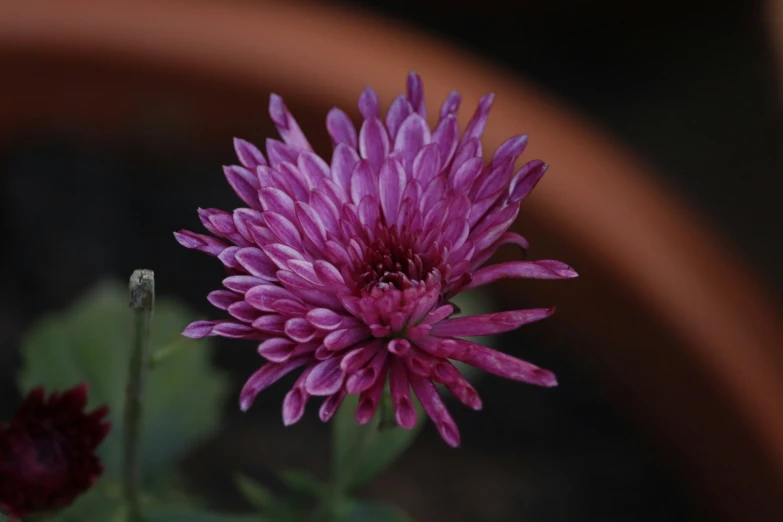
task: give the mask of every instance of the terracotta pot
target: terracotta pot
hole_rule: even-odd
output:
[[[187,131],[196,139],[212,134],[245,129],[265,117],[263,107],[245,105],[272,90],[284,94],[292,109],[304,108],[319,119],[301,121],[306,130],[322,127],[321,116],[329,106],[354,107],[356,96],[367,83],[374,86],[385,104],[397,94],[410,68],[423,74],[429,100],[440,100],[455,86],[463,93],[463,107],[472,107],[484,92],[495,91],[496,105],[485,134],[485,150],[492,152],[506,136],[526,131],[532,137],[526,157],[543,157],[551,166],[546,179],[526,202],[517,230],[533,237],[534,256],[569,260],[583,274],[579,280],[549,287],[514,283],[505,286],[504,298],[518,302],[521,291],[543,296],[559,304],[557,324],[572,334],[573,356],[583,358],[614,397],[646,429],[654,430],[693,488],[724,520],[783,520],[779,499],[783,489],[783,376],[781,313],[735,255],[643,165],[630,156],[610,137],[520,79],[428,37],[382,21],[330,7],[292,3],[210,2],[195,0],[124,1],[28,1],[0,3],[0,70],[4,70],[0,111],[0,137],[56,119],[83,126],[91,132],[122,128],[159,89],[186,89],[194,106],[218,91],[227,102],[219,107],[205,105]],[[584,353],[577,342],[582,335],[602,339],[598,352]],[[146,79],[155,78],[154,90]]]

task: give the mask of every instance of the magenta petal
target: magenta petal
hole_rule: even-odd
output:
[[[407,182],[406,172],[401,164],[394,160],[387,160],[381,168],[379,178],[379,189],[380,201],[386,223],[390,226],[396,224],[398,216],[401,197]]]
[[[242,299],[242,296],[236,293],[226,290],[216,290],[208,294],[207,298],[210,303],[217,308],[224,310],[228,308],[229,306]]]
[[[282,243],[292,248],[300,250],[302,249],[301,237],[298,228],[290,221],[281,215],[275,212],[263,212],[264,219],[268,227]]]
[[[354,373],[363,367],[377,354],[381,346],[379,341],[375,341],[350,351],[342,358],[341,365],[342,370],[347,374],[351,374]]]
[[[269,114],[282,138],[290,146],[305,150],[313,150],[309,142],[279,95],[271,93],[269,107]]]
[[[494,93],[490,93],[482,97],[474,114],[467,126],[463,135],[463,140],[473,138],[479,138],[482,136],[487,120],[489,112],[494,100]]]
[[[491,167],[494,167],[500,164],[509,158],[513,158],[514,160],[521,155],[527,146],[528,136],[526,135],[519,135],[510,138],[500,145],[493,156],[491,163]]]
[[[215,256],[219,255],[228,245],[224,242],[214,238],[188,231],[182,230],[182,231],[174,233],[175,238],[182,246],[200,251]]]
[[[430,129],[426,121],[418,114],[414,113],[407,117],[400,127],[394,142],[394,151],[402,151],[402,164],[408,172],[412,167],[414,158],[421,148],[430,143],[431,139],[431,134]]]
[[[371,336],[368,329],[365,325],[351,328],[336,330],[327,335],[324,340],[324,345],[328,348],[335,351],[347,348]]]
[[[183,330],[182,335],[189,338],[197,339],[213,335],[213,331],[218,321],[211,321],[199,320],[201,321],[196,321],[190,324]]]
[[[360,161],[356,166],[353,173],[350,187],[351,199],[354,204],[358,206],[363,198],[369,195],[378,196],[377,180],[373,169],[368,161]]]
[[[403,357],[410,351],[411,347],[410,342],[406,339],[392,339],[388,344],[387,349],[388,347],[389,352],[398,356]]]
[[[369,119],[373,117],[380,117],[380,106],[378,97],[374,90],[370,87],[366,87],[360,96],[358,104],[358,108],[364,119]]]
[[[423,118],[426,119],[426,108],[424,94],[423,83],[421,77],[414,72],[411,72],[407,79],[406,93],[409,101],[415,112]]]
[[[269,315],[264,315],[254,320],[252,324],[252,327],[266,334],[278,336],[285,333],[284,329],[287,318],[283,316],[275,314],[267,314]]]
[[[390,140],[387,132],[380,120],[376,117],[370,117],[364,121],[360,131],[359,140],[359,149],[361,157],[368,160],[373,169],[378,172],[390,149]]]
[[[228,307],[227,311],[234,317],[244,322],[253,323],[262,313],[246,302],[244,301],[238,301]]]
[[[323,286],[323,284],[315,271],[313,263],[308,261],[296,260],[291,260],[287,263],[290,270],[300,278],[304,280],[308,283],[308,287],[316,286],[317,287]]]
[[[249,325],[229,321],[225,321],[216,325],[213,330],[212,334],[230,338],[258,339],[264,337]]]
[[[530,193],[540,180],[548,168],[548,165],[538,160],[534,160],[524,165],[513,177],[509,187],[510,192],[509,199],[510,203],[518,202],[525,198]]]
[[[304,382],[311,371],[313,367],[309,367],[302,372],[291,390],[286,395],[283,402],[282,411],[283,422],[285,426],[289,426],[299,421],[303,415],[305,410],[306,404],[310,396],[304,389]]]
[[[395,358],[391,363],[390,367],[389,376],[390,392],[395,410],[395,417],[398,424],[405,429],[412,429],[416,424],[418,416],[416,410],[411,401],[410,386],[407,369],[403,361]]]
[[[351,184],[351,179],[354,169],[360,158],[356,151],[351,147],[345,144],[338,144],[334,150],[331,163],[331,172],[334,180],[341,189],[345,192],[349,191]]]
[[[542,260],[540,261],[522,261],[502,263],[495,265],[488,266],[478,270],[472,274],[472,282],[464,289],[469,289],[479,287],[495,281],[499,279],[510,278],[553,279],[564,279],[577,277],[578,275],[571,267],[562,262],[550,260]]]
[[[305,388],[310,395],[319,396],[326,396],[334,394],[341,388],[345,378],[345,374],[340,367],[341,357],[332,357],[316,365],[310,373],[305,382]]]
[[[297,159],[297,166],[300,172],[309,180],[311,185],[310,188],[317,186],[319,181],[323,178],[329,178],[331,174],[329,165],[319,156],[312,152],[307,151],[300,154]]]
[[[442,162],[442,154],[437,144],[431,143],[420,149],[413,161],[411,169],[413,178],[422,186],[426,186],[441,172]]]
[[[296,202],[296,215],[298,219],[299,225],[311,242],[320,250],[324,247],[327,237],[326,229],[321,218],[315,210],[311,206],[306,203],[300,202]]]
[[[457,114],[461,101],[461,97],[458,91],[454,90],[448,96],[442,105],[440,112],[441,121],[449,116],[453,116]]]
[[[449,319],[433,324],[431,332],[433,336],[476,336],[498,334],[513,330],[522,325],[537,321],[548,317],[554,313],[554,308],[533,309],[502,312]]]
[[[267,279],[253,276],[241,275],[236,276],[229,276],[223,280],[223,285],[227,288],[241,294],[244,294],[251,289],[257,286],[268,285],[272,285]]]
[[[471,187],[481,172],[483,167],[483,158],[472,158],[465,161],[450,178],[451,187],[458,193],[463,193]]]
[[[300,387],[295,387],[287,393],[283,401],[282,412],[283,422],[286,427],[294,424],[300,420],[304,413],[307,402],[309,398],[309,394],[305,390]]]
[[[529,245],[528,241],[520,235],[512,232],[504,232],[496,242],[470,258],[470,263],[472,268],[476,268],[481,266],[489,260],[497,251],[500,247],[510,243],[516,245],[522,250],[522,258],[526,255]]]
[[[257,181],[255,174],[244,167],[234,166],[226,166],[224,170],[225,175],[230,185],[241,199],[248,205],[253,208],[259,208],[258,192],[256,187]]]
[[[352,148],[356,148],[357,144],[357,133],[352,121],[345,112],[337,108],[333,108],[327,113],[326,124],[327,130],[332,139],[334,145],[343,143]]]
[[[465,405],[475,410],[480,410],[482,407],[482,402],[477,392],[453,364],[447,360],[444,360],[434,364],[432,376],[435,380],[445,385],[456,398]]]
[[[433,421],[441,436],[446,443],[452,447],[457,447],[460,443],[460,438],[459,431],[448,411],[444,403],[432,382],[428,378],[416,375],[410,375],[410,381],[414,391],[426,413]]]
[[[236,261],[251,275],[271,281],[276,280],[275,273],[277,269],[275,265],[267,255],[259,249],[254,247],[248,247],[237,250],[235,254]]]
[[[250,377],[244,386],[240,394],[240,407],[242,411],[247,411],[254,401],[257,394],[273,384],[281,378],[295,369],[302,366],[308,362],[309,357],[300,357],[281,363],[268,363],[264,365]]]
[[[254,172],[258,166],[266,166],[267,162],[261,151],[248,141],[238,138],[234,138],[234,146],[237,156],[244,167]]]
[[[297,343],[289,339],[283,338],[272,338],[264,341],[258,346],[257,351],[261,356],[272,362],[282,362],[288,359],[293,353],[297,345]]]
[[[450,357],[487,372],[506,378],[546,387],[552,387],[557,385],[557,381],[553,373],[529,363],[484,346],[460,339],[452,339],[453,344],[456,348],[456,353]]]
[[[358,423],[363,425],[370,421],[376,411],[382,395],[386,380],[385,367],[371,387],[367,389],[360,394],[356,412],[356,418]]]
[[[317,328],[330,331],[338,328],[344,322],[344,317],[330,309],[324,308],[320,308],[309,311],[306,317],[311,324]]]
[[[288,262],[293,259],[301,260],[305,260],[304,256],[296,249],[281,243],[275,243],[271,244],[267,244],[262,247],[264,252],[280,269],[288,269]]]
[[[272,187],[262,187],[259,191],[259,198],[263,210],[275,212],[284,216],[291,220],[295,214],[293,199],[287,194],[279,189]]]
[[[313,339],[317,333],[314,327],[310,323],[309,321],[301,317],[294,317],[287,321],[284,328],[285,333],[292,339],[301,343],[307,342]]]
[[[387,352],[381,349],[376,351],[370,363],[365,367],[348,376],[346,383],[346,390],[350,393],[359,393],[368,389],[381,377],[387,356]]]
[[[432,135],[432,142],[438,145],[442,161],[444,166],[448,166],[456,151],[459,140],[459,128],[457,120],[455,116],[451,115],[440,121]]]
[[[246,294],[245,298],[247,302],[259,310],[263,311],[272,312],[276,311],[273,305],[276,301],[285,299],[294,300],[292,294],[288,290],[278,286],[270,285],[262,285],[251,288]]]
[[[395,137],[401,124],[405,119],[409,115],[414,111],[410,103],[404,95],[399,95],[392,103],[387,114],[386,121],[386,126],[392,141]]]
[[[336,412],[347,393],[344,388],[336,393],[326,398],[319,409],[319,417],[323,422],[327,422]]]

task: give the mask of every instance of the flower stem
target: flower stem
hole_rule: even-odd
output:
[[[134,334],[129,366],[129,372],[126,389],[126,399],[124,417],[124,445],[123,464],[124,498],[128,508],[129,522],[137,522],[142,520],[140,504],[140,455],[143,406],[149,362],[151,325],[154,307],[154,272],[150,270],[135,270],[130,279],[130,306],[134,311]]]
[[[358,430],[358,435],[341,463],[334,462],[332,476],[323,492],[319,503],[309,518],[309,522],[329,522],[338,517],[338,512],[341,503],[349,492],[350,485],[354,475],[364,457],[364,453],[370,443],[379,432],[380,424],[380,416],[377,412],[366,426],[361,426]]]

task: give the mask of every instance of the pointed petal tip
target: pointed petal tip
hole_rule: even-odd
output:
[[[185,327],[181,334],[184,337],[194,339],[199,339],[207,336],[211,334],[215,325],[212,321],[195,321]]]
[[[524,382],[546,388],[550,388],[557,387],[559,383],[555,375],[552,371],[537,367],[533,367],[528,377]]]
[[[440,422],[437,426],[438,431],[443,439],[450,447],[455,448],[459,447],[461,442],[459,432],[455,425],[445,424],[440,424]]]

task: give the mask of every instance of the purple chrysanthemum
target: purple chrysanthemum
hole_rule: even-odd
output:
[[[224,168],[228,181],[247,206],[230,213],[215,209],[198,210],[203,225],[214,237],[184,231],[174,234],[181,245],[218,257],[229,271],[223,289],[208,294],[211,304],[228,312],[233,318],[192,323],[183,334],[194,339],[212,335],[261,341],[257,352],[268,361],[249,378],[240,395],[241,408],[247,411],[258,393],[291,371],[304,368],[282,405],[285,425],[299,421],[310,396],[324,396],[319,418],[329,420],[347,393],[360,394],[356,417],[361,424],[372,418],[388,380],[397,422],[406,429],[414,426],[417,414],[411,399],[411,388],[447,443],[457,447],[460,435],[433,383],[442,383],[465,405],[480,410],[480,396],[450,361],[460,361],[499,376],[544,386],[557,385],[553,373],[460,337],[499,334],[552,315],[553,308],[521,310],[456,318],[450,299],[463,290],[479,287],[502,278],[566,279],[577,275],[570,267],[558,261],[508,262],[481,268],[501,245],[512,244],[527,249],[526,239],[507,230],[516,218],[521,200],[528,195],[548,167],[536,159],[514,171],[514,163],[526,147],[527,135],[514,136],[500,146],[489,163],[483,161],[480,140],[494,96],[485,95],[461,136],[456,118],[461,96],[453,91],[443,104],[435,130],[428,126],[421,78],[413,73],[408,77],[407,94],[396,97],[383,121],[376,92],[367,87],[357,103],[363,120],[358,134],[347,114],[335,107],[327,115],[326,126],[335,146],[330,163],[318,156],[279,96],[271,95],[269,112],[283,140],[267,139],[265,156],[252,144],[236,138],[235,146],[241,165]]]

